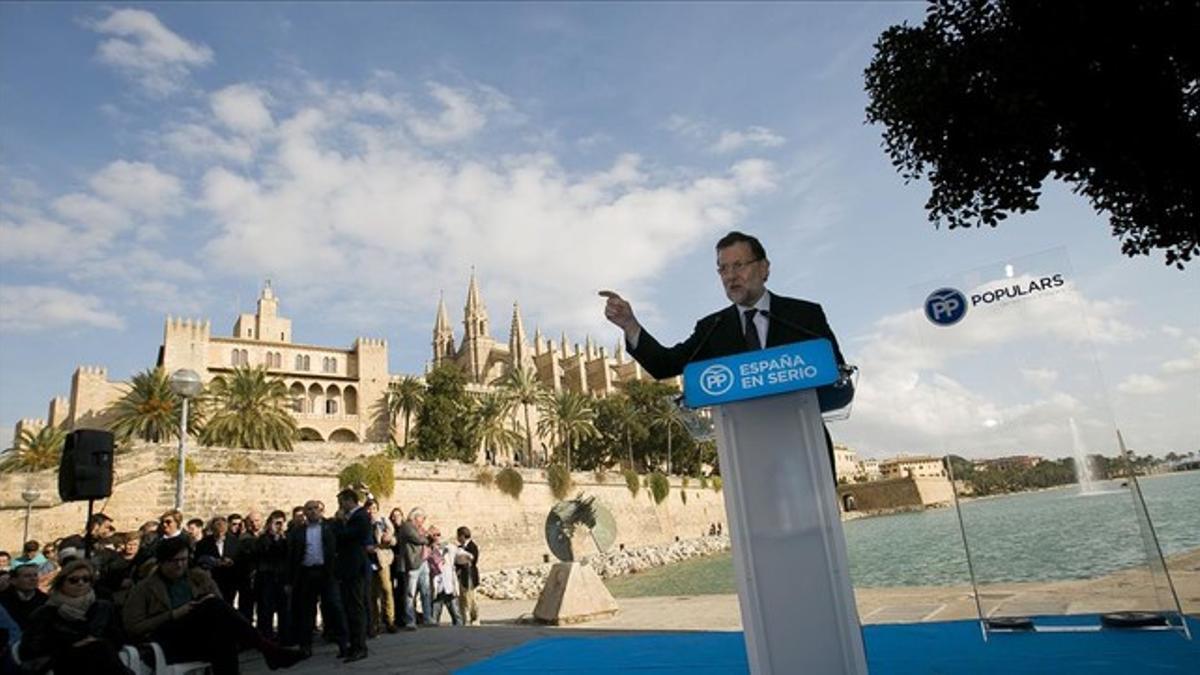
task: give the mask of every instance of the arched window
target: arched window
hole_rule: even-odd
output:
[[[274,367],[278,368],[282,368],[282,354],[277,351],[274,355]]]
[[[337,373],[337,358],[330,358],[330,370],[329,372],[333,373]]]
[[[236,366],[240,365],[240,351],[237,349],[233,349],[231,352],[231,365],[236,367]]]
[[[249,365],[248,354],[248,350],[242,349],[240,357],[241,365]]]
[[[332,415],[338,413],[338,401],[335,399],[326,399],[326,414],[330,414]]]

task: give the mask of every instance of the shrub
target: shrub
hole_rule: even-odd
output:
[[[712,476],[710,482],[711,486],[714,491],[719,492],[722,490],[723,484],[722,480],[720,476]]]
[[[480,468],[475,475],[475,480],[478,485],[482,487],[491,487],[495,481],[495,476],[491,470],[487,468]]]
[[[659,472],[655,472],[647,477],[648,487],[653,497],[656,504],[660,504],[665,500],[669,493],[670,489],[669,481],[666,476]]]
[[[606,483],[607,479],[607,472],[602,468],[597,468],[594,472],[594,478],[597,484],[602,484]]]
[[[709,487],[708,478],[702,475],[699,479],[699,484],[701,488],[705,488]]]
[[[571,476],[564,466],[556,464],[549,467],[547,474],[547,480],[550,489],[555,498],[561,500],[565,499],[572,487],[573,483]]]
[[[681,484],[682,488],[687,488],[689,485],[689,477],[687,476],[683,476],[681,480]]]
[[[178,468],[178,457],[169,457],[163,462],[162,470],[169,475],[171,481],[175,481],[177,476]],[[185,458],[184,469],[185,475],[189,478],[194,477],[198,472],[198,467],[193,458],[189,456]]]
[[[687,493],[685,490],[681,490],[680,492],[682,504],[686,505],[688,500]]]
[[[627,486],[632,495],[636,497],[640,489],[641,485],[638,474],[633,469],[625,469],[623,473]]]
[[[385,454],[376,454],[369,458],[365,465],[365,482],[375,497],[389,497],[393,494],[395,485],[394,468],[393,460]]]
[[[243,454],[238,454],[231,456],[227,462],[226,467],[229,471],[237,473],[253,473],[257,471],[258,467],[258,463],[248,456]],[[185,471],[187,470],[185,465]]]
[[[496,475],[495,480],[498,489],[503,493],[510,496],[515,499],[518,499],[523,489],[523,478],[519,472],[512,468],[504,468]]]
[[[339,488],[356,487],[362,485],[366,485],[366,468],[364,464],[356,462],[346,466],[338,473]]]

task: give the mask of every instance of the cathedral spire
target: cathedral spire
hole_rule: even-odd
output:
[[[444,359],[452,357],[454,348],[453,343],[453,336],[443,295],[439,294],[439,300],[433,335],[433,362],[435,366],[440,364]]]
[[[516,367],[529,368],[533,363],[521,317],[518,303],[514,301],[509,342],[509,350],[512,365]]]
[[[487,311],[483,303],[476,278],[474,267],[472,266],[466,303],[464,313],[465,338],[485,337],[489,335]]]

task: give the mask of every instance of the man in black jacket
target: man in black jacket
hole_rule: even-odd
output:
[[[27,626],[28,619],[35,610],[46,603],[48,596],[38,588],[38,565],[31,563],[20,564],[12,570],[12,579],[9,587],[0,594],[0,604],[5,608],[12,619],[23,629]]]
[[[459,526],[456,532],[459,549],[459,553],[454,562],[460,585],[460,592],[459,599],[463,621],[468,625],[479,625],[478,607],[476,600],[476,589],[479,584],[479,572],[478,568],[479,554],[479,548],[472,538],[470,529],[466,526]]]
[[[320,501],[312,500],[304,505],[305,525],[293,527],[288,533],[288,583],[292,592],[292,608],[295,642],[305,654],[310,654],[318,598],[320,602],[324,625],[339,645],[339,659],[347,655],[348,651],[346,620],[335,573],[336,553],[336,540],[333,523],[323,518],[324,507]]]
[[[345,658],[346,662],[359,661],[367,656],[366,638],[368,618],[368,608],[367,601],[370,567],[368,554],[374,552],[371,524],[367,511],[359,505],[359,495],[352,489],[347,488],[338,494],[339,503],[335,573],[339,580],[349,633],[349,651]]]
[[[726,295],[732,304],[699,320],[688,338],[670,348],[663,347],[636,319],[630,304],[612,291],[601,291],[606,298],[605,317],[623,330],[629,354],[657,379],[679,376],[688,363],[811,339],[824,338],[830,340],[838,367],[846,363],[820,304],[777,295],[768,291],[765,285],[770,273],[770,263],[764,248],[757,238],[734,230],[716,242],[717,271]],[[841,407],[849,401],[836,401],[838,392],[832,386],[818,392],[823,409]],[[826,431],[827,448],[833,465],[832,444]]]

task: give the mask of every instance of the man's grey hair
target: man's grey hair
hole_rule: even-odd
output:
[[[408,519],[414,521],[418,518],[424,518],[426,515],[423,509],[419,507],[415,507],[411,509],[408,515]]]

